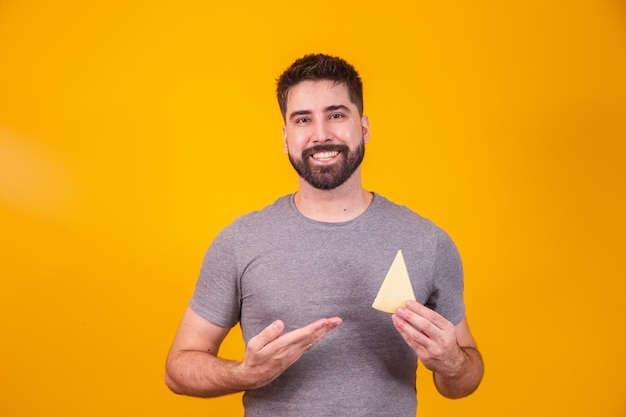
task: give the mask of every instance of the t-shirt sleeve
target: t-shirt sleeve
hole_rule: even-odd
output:
[[[234,326],[239,321],[240,313],[240,295],[239,274],[237,264],[236,242],[234,229],[232,225],[220,232],[210,245],[204,257],[199,275],[189,306],[196,313],[207,320],[220,326],[229,328]]]
[[[433,275],[434,299],[428,300],[437,312],[456,325],[465,317],[463,270],[462,262],[457,247],[448,235],[442,230],[438,238],[436,256],[433,271]]]

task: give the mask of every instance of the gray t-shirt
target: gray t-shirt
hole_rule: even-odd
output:
[[[272,205],[239,218],[220,232],[207,251],[190,305],[200,316],[220,326],[231,327],[240,322],[245,343],[278,318],[283,320],[288,331],[304,326],[320,318],[338,316],[344,322],[307,352],[281,376],[267,386],[244,394],[246,417],[351,416],[415,416],[417,404],[415,386],[416,356],[393,327],[390,314],[373,309],[371,305],[398,251],[402,249],[417,301],[430,307],[456,325],[464,316],[462,265],[457,249],[446,233],[431,222],[375,193],[371,206],[354,220],[338,223],[324,223],[307,218],[299,213],[291,195],[281,197]]]

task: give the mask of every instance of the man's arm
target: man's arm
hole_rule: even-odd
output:
[[[221,359],[217,357],[220,346],[230,329],[214,324],[204,319],[188,308],[181,322],[167,358],[165,380],[167,386],[175,393],[203,397],[209,397],[222,395],[239,391],[246,388],[240,386],[236,379],[237,362]]]
[[[442,372],[433,372],[433,378],[438,391],[444,396],[450,398],[460,398],[469,395],[477,389],[482,379],[484,368],[482,357],[470,332],[467,320],[464,318],[460,323],[455,326],[455,332],[460,355],[461,359],[458,366],[457,370],[450,373]]]
[[[229,330],[206,320],[189,308],[183,318],[167,358],[165,380],[168,387],[175,393],[201,397],[213,397],[261,387],[267,385],[298,360],[303,353],[342,322],[338,317],[321,319],[302,328],[283,334],[284,325],[282,321],[276,320],[248,342],[243,362],[222,359],[217,356],[219,348]]]
[[[405,340],[414,350],[424,366],[432,371],[435,384],[439,392],[444,396],[450,398],[460,398],[468,395],[475,391],[481,382],[484,370],[484,364],[465,318],[455,326],[436,312],[414,301],[408,301],[405,308],[401,308],[393,316],[393,324]]]

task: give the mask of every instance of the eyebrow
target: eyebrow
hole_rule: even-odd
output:
[[[326,107],[323,112],[326,113],[339,110],[346,111],[344,112],[350,113],[350,109],[347,106],[343,105],[332,105],[327,107]],[[289,114],[289,118],[288,119],[290,120],[296,117],[306,115],[311,115],[313,112],[310,110],[299,110],[293,112]]]

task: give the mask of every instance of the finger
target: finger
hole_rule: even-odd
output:
[[[303,327],[292,331],[283,335],[280,340],[284,344],[296,344],[305,349],[309,349],[318,342],[329,332],[334,329],[342,323],[341,319],[337,317],[327,319],[326,318],[318,320]]]
[[[454,333],[454,326],[444,318],[436,313],[434,318],[433,315],[426,313],[426,317],[406,308],[400,308],[396,314],[406,322],[405,331],[409,334],[411,338],[429,349],[438,346],[446,345],[451,338],[450,332]],[[412,327],[416,331],[406,330],[408,326]],[[438,323],[433,323],[431,319],[435,320]],[[442,320],[436,318],[440,316]]]
[[[253,349],[259,351],[269,343],[279,337],[284,329],[284,323],[280,320],[275,320],[272,324],[268,326],[264,329],[257,335],[251,338],[248,344],[248,347]]]
[[[433,324],[440,329],[445,329],[449,321],[435,311],[413,300],[409,300],[406,304],[406,308],[411,311]]]
[[[425,335],[430,337],[436,334],[440,329],[435,325],[427,318],[414,311],[407,308],[402,307],[397,310],[396,315],[400,318],[415,330]]]
[[[320,333],[326,333],[335,328],[342,323],[342,319],[338,317],[334,317],[332,318],[326,318],[320,319],[302,328],[303,330]]]
[[[409,346],[414,349],[419,357],[425,348],[431,345],[432,341],[425,333],[418,329],[412,324],[397,314],[392,315],[392,321],[394,326]]]
[[[295,335],[306,344],[310,347],[318,342],[329,332],[341,324],[341,319],[337,318],[331,319],[321,319],[297,330]]]

